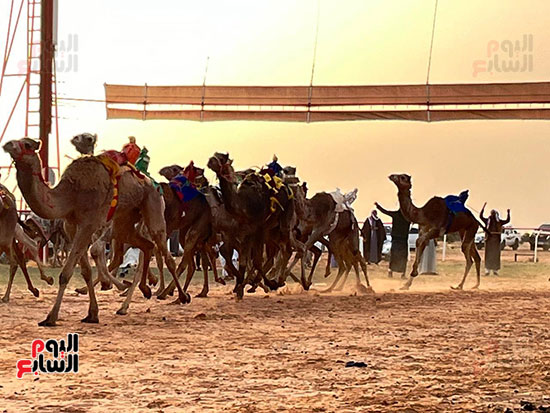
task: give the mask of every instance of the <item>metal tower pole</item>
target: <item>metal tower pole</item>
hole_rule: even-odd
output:
[[[41,0],[41,24],[40,31],[41,35],[40,46],[41,53],[40,64],[40,83],[39,87],[40,93],[40,108],[39,137],[42,143],[40,151],[40,157],[45,171],[44,176],[48,181],[49,173],[49,135],[51,131],[52,123],[52,72],[54,52],[53,26],[54,16],[54,0]]]

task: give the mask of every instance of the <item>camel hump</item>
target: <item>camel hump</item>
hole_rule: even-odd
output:
[[[64,181],[71,183],[71,188],[75,191],[91,191],[103,188],[109,188],[110,184],[110,179],[109,174],[99,159],[93,156],[89,156],[76,159],[67,167],[61,177],[59,184],[60,184]]]

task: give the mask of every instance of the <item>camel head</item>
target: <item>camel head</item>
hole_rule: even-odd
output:
[[[169,181],[179,174],[183,169],[184,168],[176,164],[173,165],[167,166],[166,166],[162,168],[159,172],[160,175],[164,177]]]
[[[224,154],[216,152],[209,160],[207,164],[208,168],[215,172],[218,177],[221,177],[230,182],[235,182],[235,173],[232,164],[233,161],[229,158],[229,154]]]
[[[249,174],[254,174],[255,172],[255,170],[251,168],[249,168],[247,169],[235,172],[235,173],[237,180],[238,183],[242,182]]]
[[[12,158],[16,162],[24,161],[29,163],[40,162],[38,157],[36,153],[40,148],[42,142],[26,137],[18,140],[13,140],[6,143],[3,147],[4,151],[8,153]]]
[[[389,179],[396,185],[399,190],[410,190],[412,186],[411,176],[410,176],[406,174],[393,174],[389,176]]]
[[[78,152],[84,155],[93,155],[94,151],[97,141],[97,134],[86,133],[82,133],[73,137],[70,142],[73,144]]]

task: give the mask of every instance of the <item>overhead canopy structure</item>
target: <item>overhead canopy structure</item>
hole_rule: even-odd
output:
[[[202,121],[245,120],[304,122],[359,120],[399,120],[436,121],[470,119],[550,119],[550,82],[535,82],[529,83],[451,84],[419,85],[345,86],[157,86],[105,85],[107,119],[172,119]]]

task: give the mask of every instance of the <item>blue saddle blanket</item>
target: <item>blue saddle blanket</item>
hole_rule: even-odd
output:
[[[180,174],[175,177],[170,181],[169,185],[175,192],[181,202],[188,202],[190,201],[200,194],[200,193],[191,183],[186,177]]]
[[[465,205],[466,200],[467,200],[469,195],[469,191],[465,190],[458,195],[449,195],[444,198],[446,205],[451,213],[456,214],[460,212],[465,212],[465,213],[469,212]]]

